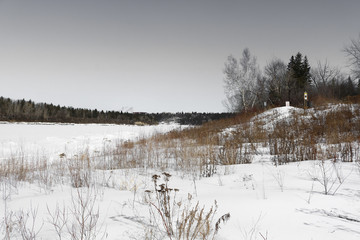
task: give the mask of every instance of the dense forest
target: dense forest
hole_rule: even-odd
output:
[[[13,100],[9,98],[0,97],[0,121],[15,121],[38,122],[52,122],[75,123],[103,123],[126,124],[156,124],[163,122],[175,121],[184,125],[199,125],[206,122],[234,116],[234,113],[199,113],[195,112],[189,113],[150,113],[136,112],[134,113],[114,111],[102,111],[79,108],[67,107],[44,103],[36,103],[30,100]]]

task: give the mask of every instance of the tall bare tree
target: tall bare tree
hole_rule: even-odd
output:
[[[285,63],[281,60],[279,59],[273,59],[266,65],[265,70],[265,74],[267,81],[267,87],[269,95],[269,99],[273,105],[278,105],[282,103],[283,103],[286,96],[285,90],[286,85],[287,75],[287,67]]]
[[[360,78],[360,35],[359,33],[358,39],[352,39],[350,44],[344,48],[344,52],[346,53],[349,63],[351,67],[352,72],[356,78]]]
[[[319,62],[317,63],[317,67],[311,70],[311,74],[312,82],[317,92],[318,93],[323,96],[330,97],[334,97],[332,93],[333,93],[333,89],[334,84],[339,78],[341,74],[340,69],[336,67],[331,67],[327,61],[323,63]]]
[[[246,111],[255,105],[257,98],[256,92],[258,80],[260,77],[260,71],[255,57],[251,55],[251,54],[248,48],[245,48],[242,53],[242,57],[238,61],[234,56],[230,55],[225,63],[224,73],[226,78],[224,79],[225,85],[225,92],[227,100],[223,103],[228,109],[228,110],[237,112],[242,110]]]

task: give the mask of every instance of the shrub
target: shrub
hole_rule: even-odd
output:
[[[220,224],[227,221],[230,217],[229,213],[224,215],[214,224],[213,220],[217,210],[217,205],[216,201],[207,211],[205,207],[200,207],[199,202],[194,205],[192,203],[192,195],[188,193],[188,198],[186,204],[182,201],[177,200],[176,193],[180,190],[178,189],[169,187],[169,180],[171,176],[169,173],[164,172],[162,175],[164,183],[159,184],[160,175],[153,175],[152,180],[154,184],[154,190],[146,190],[147,196],[146,202],[149,206],[150,216],[150,223],[157,231],[149,231],[154,238],[164,238],[163,232],[170,239],[209,239],[213,239],[214,236],[220,228]],[[155,199],[151,196],[155,194]]]

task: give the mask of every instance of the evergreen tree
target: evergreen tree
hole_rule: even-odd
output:
[[[304,60],[302,63],[302,68],[301,66],[302,74],[302,78],[303,78],[302,80],[303,88],[305,88],[310,85],[311,81],[310,68],[311,70],[311,68],[308,62],[307,55],[306,57],[305,55]]]
[[[349,76],[345,84],[345,93],[343,97],[350,96],[355,96],[356,94],[356,88],[350,76]]]
[[[290,102],[294,105],[298,105],[302,104],[303,94],[307,89],[311,82],[310,67],[307,57],[303,57],[299,51],[295,57],[291,55],[290,61],[287,68],[288,74],[287,86],[288,94],[288,98]]]

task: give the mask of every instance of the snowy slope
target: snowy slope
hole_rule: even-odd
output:
[[[256,163],[243,165],[219,166],[216,174],[208,178],[192,178],[179,172],[171,171],[170,186],[180,190],[176,197],[178,201],[187,199],[189,193],[193,196],[194,202],[199,201],[201,206],[211,206],[216,199],[218,206],[216,219],[226,213],[230,213],[231,217],[227,223],[223,223],[215,239],[230,239],[307,240],[329,240],[344,239],[351,240],[360,239],[360,167],[354,163],[325,163],[327,180],[333,184],[329,195],[324,195],[324,187],[321,183],[321,161],[308,161],[277,166],[265,161],[271,157],[265,153],[256,157]],[[99,216],[95,239],[145,239],[144,234],[148,229],[149,207],[145,202],[145,190],[152,189],[151,178],[153,174],[160,174],[163,169],[114,169],[112,170],[96,170],[92,176],[96,184],[92,187],[88,199],[94,200],[93,216]],[[120,141],[150,135],[157,132],[165,132],[179,127],[172,125],[148,126],[144,127],[92,124],[88,125],[0,124],[0,152],[2,161],[21,149],[27,157],[41,151],[50,159],[62,153],[73,154],[85,147],[93,151],[103,148],[104,143]],[[13,229],[18,227],[17,217],[23,212],[30,215],[26,224],[30,229],[35,218],[34,229],[39,231],[36,239],[59,239],[51,220],[57,209],[64,207],[70,212],[76,212],[74,206],[79,192],[85,195],[89,191],[85,188],[75,189],[65,182],[47,189],[36,182],[11,182],[5,177],[1,178],[0,237],[7,235],[4,226],[11,221]],[[292,111],[302,111],[297,109],[284,107],[268,111],[256,117],[256,119],[284,119],[290,116]],[[68,214],[66,219],[69,226],[62,229],[63,239],[70,239],[69,227],[74,220],[73,215]],[[12,235],[13,239],[22,239],[14,229]],[[339,185],[338,178],[342,179],[343,183]]]

